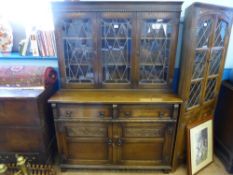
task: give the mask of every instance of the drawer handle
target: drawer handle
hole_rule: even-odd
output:
[[[131,113],[132,112],[126,112],[124,113],[125,117],[130,117]]]
[[[117,145],[120,146],[123,144],[123,141],[120,137],[117,141]]]
[[[159,116],[160,118],[164,117],[164,113],[163,112],[159,112]]]
[[[104,112],[99,112],[99,116],[100,118],[104,118],[105,116]]]
[[[107,143],[109,145],[111,145],[113,143],[111,138],[108,138]]]
[[[71,111],[66,111],[65,116],[67,117],[71,117],[72,113]]]

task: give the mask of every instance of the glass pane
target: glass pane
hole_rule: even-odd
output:
[[[207,83],[205,95],[205,101],[207,101],[213,99],[215,94],[214,89],[215,91],[216,81],[218,79],[214,78],[213,79],[209,79]]]
[[[212,21],[210,18],[199,22],[197,32],[198,33],[197,40],[197,48],[207,48],[209,45],[209,40],[211,31]]]
[[[92,26],[91,21],[88,19],[72,19],[67,20],[64,20],[63,23],[63,34],[62,32],[64,47],[65,66],[66,68],[66,78],[67,82],[84,83],[93,83],[94,79],[93,64],[93,55]]]
[[[167,79],[167,75],[169,59],[170,42],[172,31],[172,25],[173,24],[169,23],[169,20],[163,19],[145,19],[142,23],[142,27],[140,41],[140,83],[166,83]]]
[[[189,98],[187,106],[187,108],[190,108],[199,104],[200,100],[201,90],[202,82],[200,81],[196,82],[191,83]]]
[[[227,24],[226,22],[222,20],[218,20],[217,26],[215,30],[215,39],[214,46],[224,46],[224,41],[227,30]]]
[[[103,82],[106,83],[129,83],[130,81],[130,63],[131,51],[130,53],[131,47],[131,23],[129,19],[104,19],[101,21],[102,41],[101,55],[103,67]]]
[[[222,50],[212,50],[211,55],[210,61],[209,74],[210,75],[218,74],[220,66],[222,55]]]
[[[203,52],[196,52],[195,57],[194,64],[193,68],[192,79],[203,78],[204,74],[204,70],[206,61],[206,51],[201,51]]]

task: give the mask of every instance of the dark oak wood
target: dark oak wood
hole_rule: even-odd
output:
[[[73,164],[75,169],[85,165],[89,165],[85,168],[94,168],[96,164],[103,168],[113,167],[117,168],[129,168],[130,166],[133,168],[147,167],[151,170],[151,166],[155,168],[162,167],[166,167],[167,171],[171,169],[171,160],[173,152],[173,145],[175,138],[176,120],[178,114],[176,110],[182,102],[179,97],[173,94],[163,93],[158,97],[156,92],[150,91],[150,93],[142,91],[131,92],[127,90],[123,91],[115,90],[104,91],[86,90],[61,90],[48,100],[53,105],[54,113],[54,117],[59,151],[62,167],[68,167]],[[114,99],[113,94],[117,96]]]
[[[55,2],[52,4],[55,24],[56,43],[58,48],[59,66],[61,77],[61,84],[62,88],[91,88],[116,89],[133,88],[171,90],[173,79],[179,21],[182,2],[88,2]]]
[[[63,168],[83,168],[146,169],[161,169],[170,172],[171,166],[179,108],[182,101],[179,96],[173,93],[171,87],[173,80],[177,35],[178,37],[178,27],[182,2],[86,2],[71,1],[67,2],[53,2],[53,8],[59,63],[59,68],[61,75],[61,88],[49,101],[53,107],[54,118],[61,166]]]
[[[47,100],[54,92],[52,87],[46,90],[42,88],[40,89],[0,89],[0,130],[1,134],[0,141],[0,162],[10,163],[15,162],[15,155],[17,154],[24,155],[30,162],[39,163],[44,163],[52,161],[52,156],[55,150],[55,137],[53,121],[51,108],[47,105]]]
[[[225,166],[227,171],[232,174],[233,170],[233,143],[232,138],[233,128],[232,123],[233,125],[233,116],[232,118],[233,110],[232,106],[233,102],[233,84],[227,81],[224,81],[222,84],[218,102],[214,119],[215,119],[214,126],[215,151],[216,155],[218,156]]]
[[[179,94],[182,98],[184,102],[181,106],[180,111],[180,116],[178,121],[178,125],[173,160],[173,167],[176,167],[185,160],[185,143],[186,133],[185,129],[186,125],[200,119],[214,114],[217,99],[221,82],[225,60],[231,29],[233,18],[233,13],[231,8],[224,7],[200,3],[195,3],[185,10],[184,30],[182,54],[181,67],[181,74],[179,86]]]

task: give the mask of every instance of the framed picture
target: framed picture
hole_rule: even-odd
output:
[[[205,119],[197,122],[192,123],[187,126],[187,158],[188,174],[190,175],[194,175],[212,162],[213,162],[213,120],[211,116],[210,116]]]

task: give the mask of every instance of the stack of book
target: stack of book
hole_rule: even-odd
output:
[[[56,47],[55,40],[54,31],[49,31],[39,30],[35,30],[37,31],[32,31],[28,37],[21,43],[21,46],[19,50],[19,53],[23,56],[31,54],[34,56],[40,56],[45,57],[52,56],[56,56]]]

